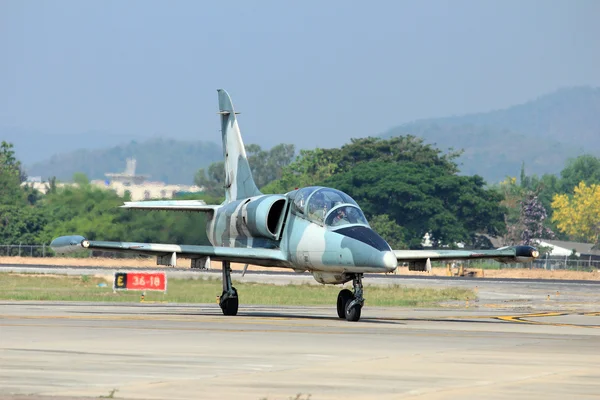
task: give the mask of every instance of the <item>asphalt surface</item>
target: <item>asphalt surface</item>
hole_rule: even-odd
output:
[[[328,307],[245,306],[242,301],[238,317],[224,317],[216,304],[120,304],[0,301],[0,399],[96,398],[113,394],[115,398],[158,399],[288,399],[302,393],[300,398],[323,399],[566,399],[600,399],[600,291],[595,283],[553,282],[489,282],[477,280],[411,279],[402,279],[402,285],[437,287],[457,286],[474,288],[479,300],[468,303],[449,303],[438,309],[377,308],[368,306],[368,286],[365,295],[367,302],[360,323],[350,323],[337,318],[334,304]],[[279,283],[304,282],[306,276],[249,274],[242,279]],[[376,285],[388,285],[392,291],[398,281],[390,276],[365,280]],[[171,271],[169,277],[184,274],[188,272]]]
[[[288,399],[300,392],[314,399],[393,399],[397,398],[532,399],[598,398],[600,391],[600,314],[572,312],[505,313],[496,311],[446,310],[364,309],[366,316],[358,324],[339,320],[332,307],[243,307],[237,317],[223,317],[216,305],[111,305],[84,303],[21,303],[1,302],[0,307],[0,399],[16,395],[107,397],[114,388],[117,398],[176,399]]]

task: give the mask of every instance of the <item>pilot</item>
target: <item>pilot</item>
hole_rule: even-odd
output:
[[[346,211],[345,208],[341,208],[337,210],[336,211],[336,215],[335,215],[333,220],[332,223],[333,226],[340,225],[344,219],[345,220],[347,221],[346,215]]]

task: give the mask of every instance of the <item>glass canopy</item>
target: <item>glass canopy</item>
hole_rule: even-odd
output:
[[[355,201],[345,193],[335,189],[320,187],[307,187],[297,191],[294,200],[294,209],[299,213],[304,215],[308,220],[334,227],[350,224],[355,224],[368,225],[365,217]]]

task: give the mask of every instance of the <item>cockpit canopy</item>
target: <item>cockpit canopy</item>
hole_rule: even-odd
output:
[[[324,187],[306,187],[295,192],[294,197],[293,209],[295,213],[303,216],[312,222],[333,227],[337,227],[350,224],[357,224],[369,226],[367,221],[363,213],[356,202],[348,195],[338,190]]]

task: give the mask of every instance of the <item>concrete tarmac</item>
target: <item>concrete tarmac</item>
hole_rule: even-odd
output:
[[[591,311],[593,303],[581,309],[562,307],[516,312],[511,308],[442,308],[433,310],[365,307],[361,322],[351,323],[337,318],[334,307],[293,307],[241,306],[239,316],[224,317],[217,305],[57,303],[33,302],[0,302],[0,398],[42,398],[46,396],[91,397],[109,396],[112,390],[115,398],[158,399],[288,399],[302,393],[301,399],[406,399],[600,399],[600,312]]]

